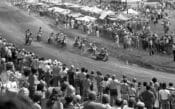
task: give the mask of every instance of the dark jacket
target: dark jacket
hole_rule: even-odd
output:
[[[142,92],[140,96],[140,100],[145,103],[145,106],[153,106],[155,102],[155,97],[153,92],[149,90],[145,90],[147,91]]]

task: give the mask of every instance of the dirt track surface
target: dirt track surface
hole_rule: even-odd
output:
[[[126,74],[130,78],[136,77],[140,80],[149,80],[153,77],[157,77],[159,79],[163,81],[169,82],[169,81],[173,82],[175,77],[175,75],[166,73],[165,72],[161,72],[150,70],[136,66],[130,66],[125,64],[121,62],[116,59],[112,58],[107,62],[96,61],[86,57],[70,52],[70,50],[74,50],[74,48],[72,48],[72,41],[70,40],[67,42],[69,43],[67,48],[65,49],[60,49],[54,46],[49,45],[44,42],[33,42],[31,46],[24,46],[24,33],[26,29],[30,28],[32,32],[36,33],[36,32],[40,26],[44,29],[44,35],[45,35],[44,39],[45,41],[47,37],[52,31],[56,32],[58,30],[53,30],[47,23],[42,21],[35,17],[30,16],[26,13],[16,8],[12,7],[8,5],[2,1],[0,1],[0,32],[2,32],[3,33],[5,38],[10,41],[16,44],[17,47],[24,48],[37,54],[44,57],[54,59],[58,59],[64,62],[69,65],[73,64],[78,67],[85,67],[89,69],[89,71],[93,70],[97,71],[98,70],[103,72],[104,73],[109,73],[118,75],[120,78],[122,74]]]

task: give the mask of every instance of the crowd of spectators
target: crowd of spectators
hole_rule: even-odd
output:
[[[37,55],[24,49],[20,49],[16,48],[14,44],[7,42],[4,38],[0,37],[0,90],[1,95],[0,104],[0,108],[5,109],[70,109],[147,109],[154,109],[152,108],[161,109],[175,109],[175,89],[172,82],[167,87],[167,83],[162,83],[155,78],[148,82],[139,82],[136,78],[130,79],[125,75],[119,79],[114,73],[113,75],[105,74],[99,71],[90,71],[84,67],[80,68],[76,68],[74,65],[68,66],[57,60],[46,59],[46,58],[37,56]]]
[[[100,22],[98,17],[96,21],[84,22],[86,21],[80,21],[75,18],[68,15],[56,14],[55,15],[53,11],[48,15],[56,20],[56,25],[60,24],[64,25],[65,29],[77,29],[81,30],[84,34],[90,35],[94,35],[98,37],[104,37],[108,39],[110,38],[111,39],[116,43],[116,47],[122,47],[125,49],[140,48],[149,52],[150,55],[154,55],[156,53],[168,54],[172,54],[172,46],[174,42],[173,40],[174,34],[173,32],[170,32],[170,29],[169,16],[167,12],[166,13],[167,7],[160,3],[160,6],[150,7],[152,6],[145,6],[143,5],[140,9],[138,6],[139,15],[133,17],[132,20],[126,21],[119,21],[121,20],[112,21],[108,18],[109,16],[106,17],[101,21]],[[162,24],[163,32],[164,33],[156,33],[151,30],[155,26],[160,23]],[[119,9],[117,12],[121,13]],[[95,17],[94,16],[90,14],[91,17]],[[84,15],[88,15],[87,12],[86,14],[82,14]],[[131,15],[127,15],[125,16],[129,16]]]
[[[112,23],[112,24],[108,22],[104,23],[103,28],[114,33],[113,35],[114,41],[121,44],[125,48],[141,48],[150,52],[150,55],[154,54],[155,52],[158,53],[165,53],[169,54],[172,53],[172,48],[174,33],[172,32],[170,32],[170,25],[168,17],[168,15],[163,7],[161,8],[150,8],[148,7],[141,11],[141,16],[137,16],[139,17],[137,18],[125,23]],[[159,24],[163,29],[163,33],[157,33],[153,32],[151,28],[155,27]],[[115,41],[115,39],[119,40],[120,41]],[[146,18],[148,20],[142,20]],[[151,52],[156,51],[153,53]]]
[[[82,68],[75,67],[74,65],[69,66],[65,64],[58,60],[47,59],[44,57],[37,56],[37,54],[30,52],[24,49],[20,49],[16,47],[13,43],[9,43],[6,39],[0,37],[0,94],[1,92],[0,101],[0,108],[3,109],[175,109],[175,87],[173,86],[173,82],[168,83],[163,83],[156,78],[152,78],[149,82],[140,82],[135,78],[128,78],[127,75],[122,75],[122,78],[120,78],[115,75],[104,74],[100,71],[90,71],[86,68],[82,66]],[[140,34],[134,34],[131,27],[127,25],[127,30],[123,25],[119,24],[112,24],[112,28],[117,29],[118,33],[122,30],[125,34],[122,40],[124,41],[124,48],[127,48],[131,46],[133,41],[135,42],[134,46],[139,47],[140,38],[138,35]],[[163,43],[169,44],[172,40],[172,38],[168,36],[160,38],[156,34],[154,34],[147,38],[143,37],[142,43],[144,48],[150,48],[150,54],[153,54],[153,48],[159,48],[156,50],[165,51],[162,48],[161,42],[163,39]],[[116,35],[114,38],[116,43],[119,43],[120,38]],[[143,29],[149,31],[149,25]],[[69,27],[73,28],[76,26],[71,26]],[[159,14],[158,17],[162,17]],[[153,22],[156,19],[152,19]],[[92,28],[89,30],[93,30]]]
[[[173,41],[173,37],[174,33],[170,32],[170,24],[168,19],[168,15],[165,10],[162,5],[162,7],[156,8],[145,7],[143,11],[141,11],[137,18],[135,16],[132,20],[126,21],[110,21],[107,16],[102,22],[97,21],[95,22],[81,22],[72,17],[68,16],[63,17],[62,15],[57,17],[58,18],[57,22],[61,23],[59,24],[64,24],[66,29],[78,29],[82,30],[82,32],[88,35],[94,35],[98,37],[112,38],[112,39],[116,44],[117,47],[122,47],[119,45],[122,45],[124,49],[129,48],[141,48],[150,52],[148,53],[151,55],[155,54],[152,52],[156,50],[156,53],[164,53],[171,54]],[[151,30],[151,29],[154,23],[154,26],[161,23],[163,30],[163,34],[156,33]]]

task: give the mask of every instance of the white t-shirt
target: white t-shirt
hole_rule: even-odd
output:
[[[119,84],[119,81],[116,79],[109,82],[109,88],[112,89],[117,89]]]
[[[135,109],[130,107],[128,107],[127,105],[122,108],[124,109]]]
[[[167,100],[169,98],[170,92],[170,91],[166,89],[163,89],[159,91],[159,94],[161,98],[161,100]]]
[[[9,89],[13,88],[17,88],[17,84],[14,80],[14,82],[8,81],[6,85],[7,88]]]

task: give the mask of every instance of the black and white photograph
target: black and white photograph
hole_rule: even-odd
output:
[[[175,0],[0,0],[0,109],[175,109]]]

